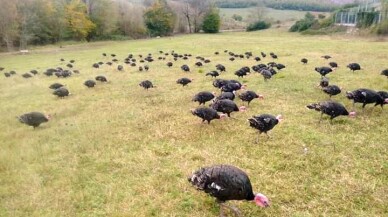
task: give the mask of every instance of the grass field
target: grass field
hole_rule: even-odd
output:
[[[306,13],[305,11],[287,10],[278,10],[270,8],[265,8],[264,15],[265,19],[271,19],[275,21],[279,20],[280,22],[286,21],[302,19]],[[230,18],[235,14],[242,16],[244,20],[248,19],[254,8],[221,8],[220,11],[221,16],[224,16]]]
[[[0,66],[17,71],[18,75],[10,78],[0,77],[1,120],[0,125],[0,216],[188,216],[193,217],[218,216],[219,208],[212,198],[192,188],[185,178],[194,170],[202,166],[224,163],[240,167],[249,174],[254,190],[266,194],[273,205],[266,210],[246,202],[234,202],[246,216],[388,216],[387,108],[369,106],[362,112],[358,104],[356,118],[338,117],[331,125],[327,118],[318,125],[319,113],[305,108],[306,104],[329,99],[315,86],[321,77],[312,69],[328,64],[321,55],[329,54],[340,66],[337,71],[329,75],[331,83],[341,86],[345,91],[363,87],[379,90],[388,90],[388,79],[380,75],[380,71],[388,67],[388,42],[356,38],[331,38],[327,36],[303,36],[275,30],[247,33],[225,33],[214,35],[200,34],[148,40],[92,43],[81,45],[68,45],[61,49],[51,46],[34,50],[28,55],[0,54]],[[222,63],[228,68],[221,78],[238,78],[232,73],[239,68],[256,64],[253,59],[229,61],[224,49],[240,53],[251,51],[257,55],[260,51],[275,52],[279,57],[278,61],[288,67],[267,83],[256,73],[239,80],[248,85],[248,89],[257,91],[265,96],[265,100],[252,102],[247,112],[232,114],[232,119],[203,124],[188,111],[198,105],[190,100],[194,94],[203,90],[215,91],[211,79],[194,66],[195,56],[200,55],[213,60],[202,68],[203,72],[214,70],[216,63]],[[126,65],[125,72],[117,72],[114,67],[105,66],[97,70],[91,67],[93,62],[110,60],[101,56],[102,52],[115,53],[121,61],[129,54],[152,54],[157,59],[159,50],[194,54],[189,61],[178,60],[170,70],[164,62],[157,60],[150,64],[150,72],[140,72]],[[285,120],[270,132],[271,140],[261,135],[259,144],[254,143],[257,134],[245,120],[251,116],[262,113],[283,114]],[[77,60],[74,67],[82,72],[67,79],[59,79],[41,74],[29,79],[22,78],[21,74],[35,68],[41,73],[49,67],[62,66],[60,58]],[[18,122],[15,116],[32,111],[39,111],[52,114],[53,119],[35,130]],[[47,86],[57,81],[67,85],[72,95],[64,99],[54,98]],[[88,90],[82,83],[100,74],[106,75],[111,82]],[[184,89],[175,83],[178,78],[186,76],[196,79]],[[157,88],[146,91],[138,86],[139,82],[146,79],[153,81]],[[351,62],[359,62],[364,70],[352,73],[344,66]],[[334,98],[350,109],[352,104],[342,93]],[[179,67],[186,62],[193,69],[191,73],[183,73]],[[300,64],[301,57],[308,57],[308,65]],[[214,51],[220,51],[220,56],[213,56]],[[267,57],[262,63],[273,61]]]

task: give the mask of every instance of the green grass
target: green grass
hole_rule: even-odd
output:
[[[104,42],[67,46],[61,49],[51,46],[34,50],[28,55],[0,54],[0,66],[17,71],[18,75],[11,78],[0,77],[1,120],[0,125],[0,216],[218,216],[220,210],[212,198],[192,188],[185,178],[193,171],[202,166],[225,163],[240,167],[248,173],[255,190],[264,193],[270,198],[272,206],[264,210],[250,203],[236,202],[246,216],[387,216],[388,212],[387,109],[367,107],[363,113],[357,105],[358,116],[354,119],[339,117],[330,124],[327,118],[318,125],[319,113],[305,109],[306,104],[329,99],[315,86],[320,79],[314,68],[328,63],[319,56],[329,54],[340,66],[337,71],[329,75],[331,83],[344,87],[344,91],[363,87],[381,90],[388,90],[388,80],[378,73],[387,66],[388,43],[356,38],[331,38],[327,36],[302,36],[277,30],[268,30],[260,32],[187,35],[171,38],[118,42]],[[195,56],[199,55],[210,58],[212,62],[201,69],[206,72],[214,69],[217,63],[226,64],[227,71],[221,78],[236,78],[232,73],[241,67],[255,64],[253,59],[230,62],[223,49],[241,53],[249,50],[254,53],[274,51],[279,57],[278,61],[288,67],[266,84],[260,75],[254,74],[242,79],[250,89],[265,95],[265,100],[252,102],[247,112],[231,114],[235,119],[213,122],[209,125],[201,124],[199,119],[191,115],[188,110],[197,106],[190,98],[201,90],[217,91],[211,85],[212,80],[194,68]],[[163,60],[150,63],[150,72],[139,72],[134,68],[126,67],[124,73],[107,66],[95,70],[90,65],[102,59],[101,52],[116,53],[121,60],[130,53],[146,55],[151,52],[157,58],[159,50],[194,54],[188,62],[193,72],[188,74],[182,72],[179,67],[186,62],[180,60],[169,70]],[[59,79],[42,75],[27,80],[19,76],[24,72],[37,68],[41,73],[47,68],[61,65],[59,58],[74,59],[81,74],[65,79]],[[254,144],[257,132],[250,128],[246,118],[261,113],[283,114],[285,120],[271,131],[271,140],[261,135],[259,144]],[[53,119],[35,130],[18,122],[15,116],[32,111],[40,111],[52,114]],[[72,95],[65,99],[54,98],[47,86],[57,81],[66,84]],[[87,89],[82,82],[102,73],[112,82]],[[144,79],[151,79],[158,88],[145,91],[137,85]],[[185,75],[196,80],[184,89],[174,82]],[[351,62],[359,62],[364,70],[353,74],[344,66]],[[351,108],[351,102],[342,94],[333,98]],[[310,60],[306,66],[299,62],[303,56]],[[219,56],[212,55],[216,51],[221,51]],[[309,148],[306,155],[303,151],[304,147]],[[263,62],[272,61],[267,57]]]

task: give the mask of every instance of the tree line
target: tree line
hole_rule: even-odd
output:
[[[145,0],[143,4],[136,4],[126,0],[11,0],[0,0],[0,47],[5,48],[10,51],[17,49],[27,49],[28,45],[41,45],[70,40],[86,41],[97,40],[111,40],[143,38],[153,36],[163,36],[175,33],[195,33],[203,30],[207,32],[218,32],[220,24],[219,12],[209,0]]]

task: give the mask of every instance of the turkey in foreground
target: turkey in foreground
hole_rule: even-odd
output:
[[[360,89],[359,89],[349,92],[346,93],[346,97],[353,100],[353,108],[355,105],[355,103],[363,103],[362,109],[363,108],[364,109],[367,103],[368,104],[375,103],[375,106],[380,105],[382,108],[384,104],[384,99],[375,91],[368,89],[362,88]]]
[[[43,113],[37,112],[31,112],[22,115],[18,117],[16,118],[18,118],[20,122],[33,127],[34,128],[38,127],[39,125],[50,120],[51,116],[49,115],[44,115]]]
[[[231,200],[241,200],[254,201],[258,206],[263,207],[269,207],[269,202],[268,198],[264,195],[260,193],[253,193],[252,186],[250,180],[248,176],[245,172],[238,168],[234,166],[230,165],[216,165],[212,166],[201,168],[193,173],[189,178],[188,176],[188,181],[199,190],[203,191],[211,196],[216,198],[216,202],[220,204],[220,217],[224,216],[223,208],[225,207],[231,209],[237,216],[241,216],[239,209],[233,206],[229,206],[225,204],[226,201]]]
[[[199,102],[199,105],[204,104],[208,101],[212,100],[215,96],[216,95],[212,93],[207,91],[203,91],[198,93],[193,97],[192,101],[197,102]]]
[[[256,98],[259,99],[264,99],[264,96],[259,94],[257,94],[253,91],[248,91],[241,93],[239,96],[239,98],[243,101],[244,101],[248,102],[248,106],[252,100]]]
[[[308,109],[313,109],[321,112],[321,116],[319,122],[322,120],[323,113],[330,116],[330,123],[335,118],[342,115],[351,117],[355,117],[356,113],[354,112],[348,112],[345,107],[341,104],[337,102],[331,101],[325,101],[323,102],[315,103],[308,105],[307,106]]]
[[[202,119],[202,123],[205,121],[207,121],[209,125],[211,121],[215,119],[222,119],[226,117],[226,115],[224,114],[219,115],[216,110],[215,110],[211,108],[205,107],[199,107],[201,108],[193,109],[192,108],[191,113],[196,116],[200,117]]]
[[[227,114],[228,117],[230,117],[230,114],[233,112],[245,111],[246,109],[246,107],[244,106],[238,107],[234,101],[228,99],[224,99],[222,100],[217,100],[212,104],[210,106],[217,111],[220,112]]]
[[[253,116],[253,117],[248,119],[249,122],[251,127],[256,129],[259,130],[259,134],[256,140],[256,144],[258,142],[259,136],[261,133],[265,133],[268,137],[270,136],[266,133],[275,127],[279,122],[283,120],[283,119],[282,115],[277,115],[276,117],[272,115],[268,114],[261,114],[263,115]]]

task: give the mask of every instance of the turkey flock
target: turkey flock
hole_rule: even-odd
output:
[[[248,110],[257,110],[257,103],[265,103],[264,98],[265,94],[250,90],[248,86],[242,82],[240,78],[246,78],[255,73],[259,74],[265,82],[276,82],[271,79],[282,73],[286,73],[287,66],[279,62],[280,56],[272,52],[268,55],[264,52],[252,53],[254,52],[236,53],[225,49],[224,53],[217,51],[213,54],[220,56],[224,55],[225,61],[231,61],[236,63],[238,59],[249,59],[255,64],[248,66],[242,66],[233,73],[237,79],[222,79],[223,74],[231,72],[221,63],[215,63],[214,70],[205,73],[203,79],[207,81],[209,89],[201,91],[190,97],[192,101],[187,100],[187,104],[199,104],[190,110],[191,114],[199,118],[201,122],[209,124],[213,121],[228,119],[233,123],[233,114],[237,112],[244,112]],[[270,201],[264,194],[253,192],[249,177],[243,170],[231,165],[215,165],[201,168],[188,177],[188,181],[197,189],[205,192],[215,198],[221,207],[220,214],[224,217],[224,208],[228,208],[238,216],[242,215],[236,207],[226,205],[225,202],[229,200],[243,200],[252,201],[261,207],[270,207]],[[350,91],[343,92],[343,88],[330,82],[328,75],[334,74],[339,66],[336,62],[330,61],[327,65],[311,67],[311,73],[317,73],[317,85],[323,93],[328,94],[329,100],[312,102],[305,106],[320,113],[320,123],[324,114],[329,116],[331,123],[334,118],[341,116],[356,117],[355,104],[360,103],[363,109],[369,104],[382,107],[388,103],[388,92],[381,90],[374,90],[363,87]],[[189,77],[190,73],[212,63],[211,59],[200,56],[195,57],[196,61],[194,65],[185,64],[177,65],[177,60],[189,60],[195,58],[190,54],[181,54],[174,51],[165,52],[160,51],[155,54],[140,55],[130,54],[121,60],[116,54],[103,53],[101,61],[89,64],[95,70],[104,67],[112,67],[119,72],[127,71],[131,68],[144,73],[152,69],[153,62],[164,61],[163,66],[171,70],[181,71],[185,76],[175,80],[176,85],[180,85],[184,88],[190,88],[191,84],[197,81]],[[271,114],[261,113],[248,118],[246,128],[251,127],[259,133],[255,143],[259,143],[259,136],[262,132],[269,137],[268,133],[283,120],[283,116],[279,114]],[[77,61],[73,60],[66,61],[63,57],[60,61],[65,67],[50,68],[42,73],[46,76],[55,76],[63,80],[81,73],[76,67]],[[51,115],[38,112],[29,112],[16,117],[20,122],[35,128],[51,120]],[[65,84],[55,82],[48,87],[53,90],[52,94],[60,98],[72,97],[70,91]],[[109,84],[110,82],[106,76],[99,75],[92,79],[88,79],[82,84],[87,88],[93,88],[104,83]],[[354,103],[352,108],[347,108],[341,103],[333,99],[339,94],[343,94]],[[147,91],[158,87],[150,80],[144,80],[139,83],[139,87]],[[357,63],[348,63],[349,73],[356,73],[360,70],[366,70]],[[29,79],[40,74],[36,69],[20,75],[24,78]],[[311,63],[306,57],[299,60],[294,61],[307,66]],[[3,72],[6,79],[17,75],[16,71]],[[388,69],[381,70],[381,75],[388,77]],[[323,54],[322,58],[328,61],[333,57]],[[111,61],[105,61],[110,55]],[[4,71],[5,67],[0,67],[0,71]],[[208,91],[214,87],[216,91]]]

